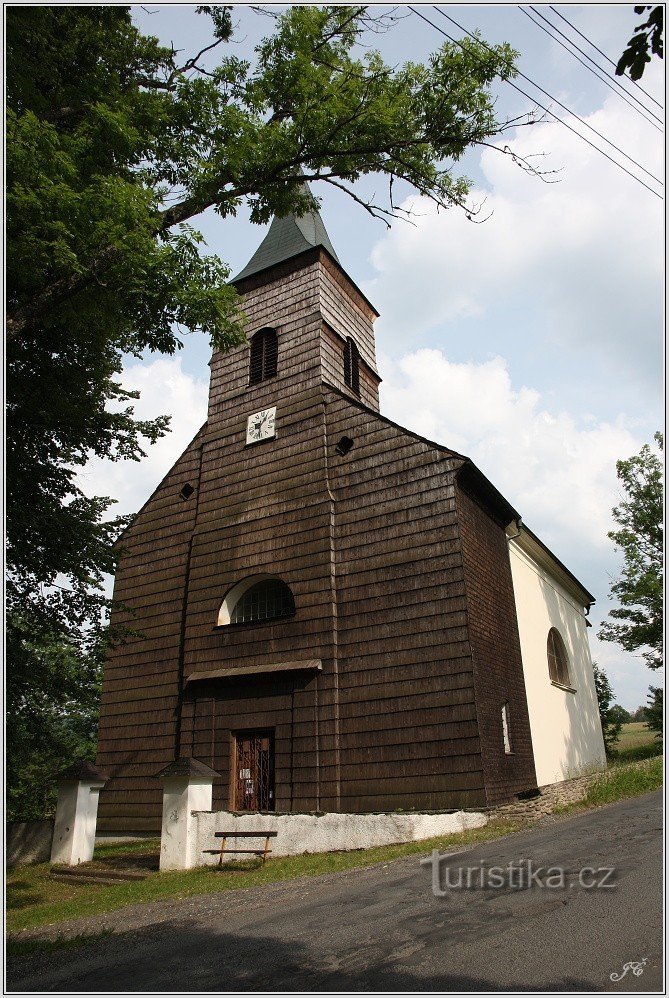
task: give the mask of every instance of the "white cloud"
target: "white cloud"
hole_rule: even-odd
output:
[[[540,394],[530,387],[513,387],[506,362],[500,356],[479,364],[451,363],[439,349],[423,349],[403,357],[399,362],[382,358],[384,412],[393,419],[472,458],[532,526],[542,530],[546,542],[558,545],[566,558],[566,548],[578,555],[584,545],[592,552],[611,547],[606,535],[612,524],[610,511],[617,498],[616,459],[636,452],[643,442],[634,435],[631,422],[621,416],[614,423],[600,422],[591,417],[580,422],[567,412],[552,413],[543,403]]]
[[[517,130],[510,144],[518,156],[546,153],[539,167],[560,170],[559,182],[546,184],[522,172],[509,157],[487,148],[479,159],[487,190],[474,191],[474,198],[487,197],[483,215],[493,213],[483,225],[470,224],[460,210],[438,211],[434,205],[415,195],[403,205],[416,211],[415,226],[399,223],[373,247],[372,259],[379,276],[365,284],[365,292],[382,308],[377,330],[388,351],[402,343],[433,344],[437,335],[454,339],[449,327],[456,323],[460,348],[468,335],[478,338],[471,343],[471,357],[497,343],[492,351],[546,353],[547,360],[590,362],[598,378],[616,377],[638,392],[641,384],[659,390],[663,256],[661,202],[558,123],[548,122]],[[661,135],[613,97],[585,120],[661,178],[663,172]],[[470,319],[485,316],[485,329]],[[588,138],[604,144],[578,125]]]
[[[645,441],[635,431],[635,422],[621,415],[613,421],[598,420],[591,415],[579,420],[567,412],[552,412],[539,392],[530,387],[513,385],[505,359],[498,357],[478,364],[450,362],[439,349],[422,349],[395,360],[381,356],[382,411],[390,418],[427,437],[470,457],[519,512],[525,521],[596,597],[591,616],[593,627],[590,637],[593,654],[608,670],[618,699],[630,707],[643,701],[643,691],[653,679],[642,661],[622,652],[617,646],[598,642],[595,635],[610,606],[607,596],[611,580],[620,572],[620,559],[606,533],[614,527],[610,511],[621,495],[615,469],[616,460],[637,453]]]
[[[136,418],[151,419],[163,414],[172,415],[170,432],[156,443],[145,447],[147,456],[139,462],[126,461],[115,462],[91,460],[79,477],[80,485],[88,495],[107,495],[118,501],[109,511],[113,515],[137,512],[175,462],[207,417],[208,382],[195,378],[183,371],[181,357],[157,359],[146,364],[135,364],[124,369],[121,381],[126,389],[140,391],[140,399],[133,403]]]

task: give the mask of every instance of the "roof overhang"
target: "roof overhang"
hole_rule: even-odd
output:
[[[520,521],[517,525],[518,532],[514,534],[511,530],[507,531],[509,542],[517,545],[525,554],[550,575],[571,595],[582,605],[588,609],[595,603],[596,599],[538,537]]]
[[[194,672],[186,677],[186,683],[198,681],[236,679],[252,676],[258,676],[283,672],[310,671],[322,671],[322,660],[308,660],[304,661],[278,662],[260,665],[232,667],[204,672]]]

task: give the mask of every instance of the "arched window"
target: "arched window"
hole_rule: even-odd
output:
[[[569,668],[567,651],[563,640],[558,630],[553,627],[548,631],[547,646],[547,652],[550,680],[562,686],[570,686]]]
[[[346,341],[344,349],[344,380],[347,387],[351,388],[354,393],[359,395],[360,390],[359,383],[359,352],[357,346],[353,340],[349,337]]]
[[[252,336],[250,346],[249,377],[249,385],[254,385],[277,375],[278,343],[276,330],[269,328],[263,328]]]
[[[295,604],[291,589],[279,578],[268,576],[254,576],[237,583],[228,593],[219,611],[218,626],[233,624],[259,622],[292,616],[295,612]]]

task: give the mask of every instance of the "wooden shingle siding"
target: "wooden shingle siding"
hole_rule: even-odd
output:
[[[100,798],[100,828],[110,831],[158,831],[162,789],[154,774],[179,755],[196,757],[219,774],[214,783],[213,808],[230,808],[235,734],[255,730],[274,734],[276,809],[350,811],[471,807],[506,798],[534,782],[513,602],[503,528],[461,491],[456,478],[466,459],[402,429],[379,415],[372,307],[326,251],[315,249],[241,281],[249,337],[265,326],[277,330],[277,375],[249,387],[249,345],[212,357],[208,421],[127,530],[114,593],[120,605],[113,620],[139,632],[110,653],[103,690],[98,765],[112,775]],[[294,617],[218,627],[221,602],[235,584],[258,574],[279,578],[290,588],[295,604]],[[246,446],[247,416],[276,405],[276,438]],[[321,669],[199,679],[193,674],[317,660]],[[499,695],[510,701],[516,759],[498,761]],[[344,384],[343,348],[348,336],[359,350],[359,395]],[[498,636],[494,605],[510,616]],[[344,456],[335,449],[343,436],[354,442]],[[178,495],[186,482],[195,490],[186,501]]]
[[[148,790],[145,781],[174,758],[181,612],[189,537],[195,523],[197,492],[186,501],[178,495],[185,482],[198,485],[201,436],[200,432],[119,540],[123,553],[117,573],[114,593],[116,601],[126,605],[113,611],[111,621],[139,632],[111,651],[103,680],[97,765],[111,776],[100,796],[98,827],[102,830],[156,831],[160,826],[161,792],[159,782],[152,780],[153,790]],[[122,786],[124,791],[122,799],[115,796]],[[149,544],[143,542],[148,532],[152,536]]]
[[[467,586],[470,630],[474,667],[474,681],[488,804],[493,806],[515,794],[536,787],[536,779],[508,549],[505,531],[484,509],[462,490],[458,489],[457,500]],[[510,706],[512,754],[505,754],[500,710],[506,701]]]
[[[483,778],[474,699],[473,676],[467,627],[466,600],[454,496],[454,474],[462,462],[412,437],[337,394],[326,390],[329,483],[335,499],[335,550],[340,694],[342,809],[430,808],[482,801]],[[354,447],[342,458],[333,449],[343,434],[354,440]],[[416,484],[429,479],[427,491]]]

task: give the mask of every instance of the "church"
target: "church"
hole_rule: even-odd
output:
[[[521,520],[521,515],[466,456],[410,431],[381,415],[373,326],[378,313],[341,264],[317,212],[274,220],[258,250],[234,281],[248,318],[247,343],[211,359],[208,419],[121,537],[112,622],[133,632],[109,654],[104,674],[97,765],[110,777],[100,796],[98,830],[102,833],[157,833],[161,826],[161,771],[177,759],[194,759],[215,771],[213,808],[241,812],[384,812],[488,808],[606,764],[587,636],[587,615],[594,597]]]

